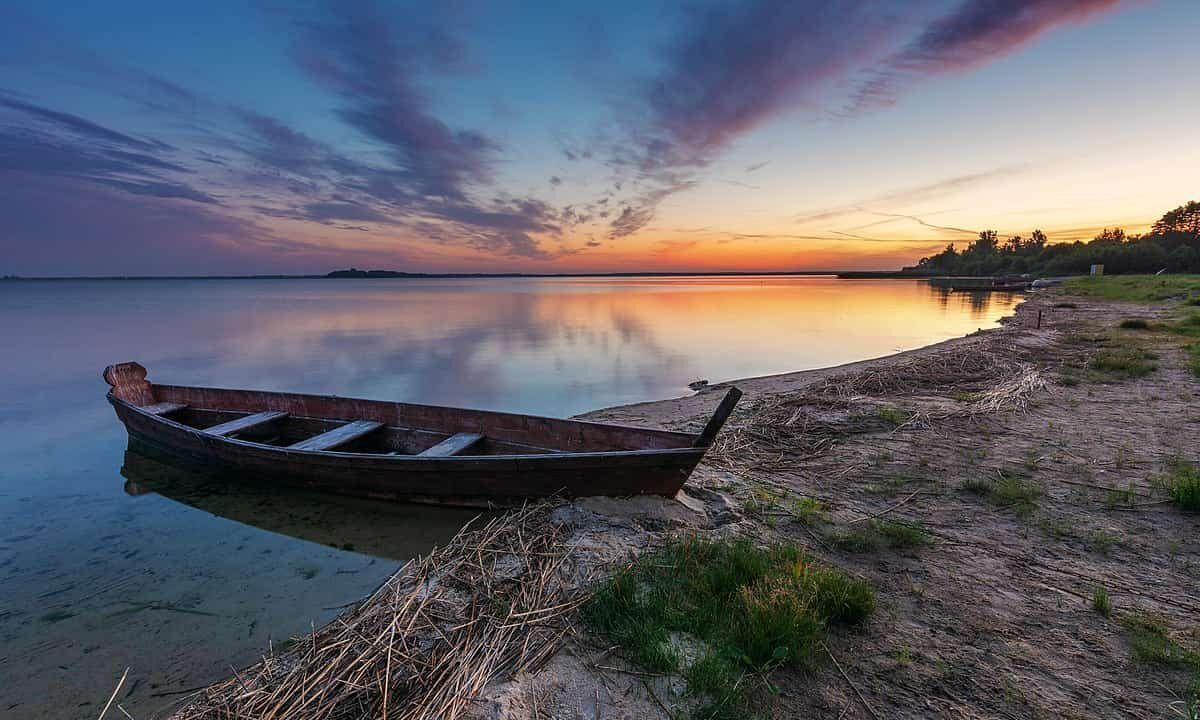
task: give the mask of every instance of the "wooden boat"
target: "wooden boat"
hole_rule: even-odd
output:
[[[166,385],[148,382],[145,367],[129,361],[107,367],[102,375],[110,387],[106,397],[129,433],[131,448],[145,454],[234,474],[253,481],[272,480],[349,495],[407,501],[463,505],[511,505],[533,497],[623,496],[649,494],[673,496],[687,480],[741,397],[741,391],[731,387],[702,431],[695,434],[505,413],[317,395]]]

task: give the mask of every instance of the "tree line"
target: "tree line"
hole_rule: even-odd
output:
[[[1191,201],[1164,214],[1146,234],[1127,236],[1123,229],[1106,229],[1089,242],[1049,243],[1042,230],[1035,230],[1029,237],[1013,236],[1002,240],[994,230],[983,231],[961,252],[952,243],[938,254],[924,258],[905,271],[954,275],[976,275],[1031,274],[1047,276],[1086,273],[1092,264],[1103,264],[1107,274],[1170,272],[1200,272],[1200,202]]]

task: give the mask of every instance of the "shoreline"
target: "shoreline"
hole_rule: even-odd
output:
[[[1027,296],[1013,307],[1011,313],[1000,318],[996,328],[982,328],[968,334],[944,339],[927,345],[869,358],[827,366],[713,382],[693,394],[610,406],[577,414],[571,419],[617,422],[633,422],[648,415],[656,416],[661,414],[657,410],[667,408],[680,414],[679,420],[701,412],[713,401],[705,396],[713,393],[720,395],[723,390],[735,386],[746,394],[741,402],[745,403],[764,393],[796,390],[837,375],[886,365],[957,347],[981,333],[995,332],[1016,321],[1024,306],[1033,298]],[[676,425],[669,427],[663,424],[663,429],[676,429]]]
[[[558,579],[557,591],[580,594],[598,578],[681,535],[795,543],[806,554],[872,583],[880,608],[862,631],[835,634],[828,650],[837,660],[806,671],[784,667],[769,673],[777,692],[756,698],[752,709],[769,716],[927,717],[931,714],[969,717],[1061,715],[1064,708],[1088,708],[1088,716],[1139,717],[1166,711],[1184,668],[1148,666],[1136,649],[1138,627],[1161,628],[1161,641],[1187,643],[1200,602],[1167,590],[1181,573],[1200,579],[1200,548],[1191,519],[1163,498],[1158,478],[1178,459],[1197,460],[1185,422],[1199,389],[1177,342],[1167,335],[1141,336],[1118,328],[1123,317],[1167,318],[1172,309],[1076,297],[1054,290],[1028,296],[999,327],[890,355],[830,367],[716,383],[691,396],[598,409],[578,417],[673,429],[698,428],[723,387],[735,384],[748,394],[726,430],[726,444],[709,453],[679,498],[589,498],[546,506],[543,517],[571,550],[571,571]],[[671,717],[688,706],[687,684],[678,676],[644,676],[586,633],[568,633],[568,622],[555,652],[512,676],[494,677],[462,717],[535,719],[543,714],[589,716]],[[1151,343],[1156,364],[1149,372],[1125,375],[1099,371],[1096,356],[1140,342]],[[900,522],[918,530],[919,542],[892,544],[879,529]],[[805,418],[803,432],[788,428],[759,448],[756,439],[788,416]],[[208,695],[178,717],[195,718],[230,698]],[[802,516],[789,508],[798,497],[820,510]],[[1105,612],[1095,609],[1094,588],[1105,588]]]

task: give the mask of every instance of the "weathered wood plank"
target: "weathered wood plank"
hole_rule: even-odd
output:
[[[223,423],[203,430],[206,434],[221,436],[227,436],[261,426],[281,419],[287,416],[288,412],[272,411],[266,411],[252,414]]]
[[[423,457],[441,457],[452,456],[464,451],[482,440],[484,435],[476,433],[458,433],[419,453]]]
[[[341,426],[289,446],[292,450],[322,451],[332,449],[360,438],[383,427],[382,423],[370,420],[357,420]]]
[[[187,408],[188,406],[183,404],[168,402],[161,402],[141,407],[140,409],[153,415],[162,416]]]
[[[742,390],[731,386],[704,428],[696,437],[692,447],[706,448],[710,446],[743,395]]]

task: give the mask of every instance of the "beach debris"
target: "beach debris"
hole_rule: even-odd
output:
[[[536,669],[556,651],[570,627],[566,619],[588,597],[574,571],[563,528],[550,520],[551,503],[538,503],[497,517],[479,528],[466,527],[446,545],[406,564],[364,601],[328,625],[296,640],[288,651],[267,655],[260,663],[198,693],[174,717],[178,720],[285,720],[379,717],[395,720],[448,720],[461,717],[484,686],[496,679]]]
[[[821,455],[845,436],[877,432],[894,432],[902,428],[928,425],[940,420],[1008,411],[1026,411],[1033,398],[1048,387],[1040,368],[1018,360],[991,334],[941,350],[915,354],[837,374],[800,390],[764,396],[735,413],[704,459],[707,464],[731,471],[768,470]],[[970,397],[971,402],[946,405],[946,396]]]
[[[709,385],[709,381],[705,379],[699,379],[689,383],[688,386],[690,389],[697,392],[705,388]]]

